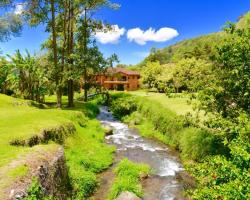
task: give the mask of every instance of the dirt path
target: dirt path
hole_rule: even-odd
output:
[[[102,200],[107,199],[108,195],[108,192],[110,189],[114,180],[115,176],[113,172],[113,167],[110,168],[102,173],[98,175],[98,179],[100,180],[100,187],[98,189],[91,198],[91,200]]]
[[[113,171],[122,158],[119,154],[115,153],[114,158],[114,162],[112,166],[110,167],[105,171],[99,174],[97,178],[98,178],[100,184],[96,191],[90,199],[93,200],[103,200],[107,199],[108,195],[115,178],[115,175]]]

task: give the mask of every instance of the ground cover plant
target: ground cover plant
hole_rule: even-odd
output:
[[[172,104],[168,110],[167,103],[169,97],[165,96],[166,100],[165,105],[160,104],[161,101],[156,98],[152,98],[153,92],[148,98],[145,96],[132,95],[127,93],[113,93],[114,99],[111,105],[111,110],[116,113],[118,117],[131,126],[138,128],[143,136],[156,139],[164,143],[172,146],[180,151],[183,162],[190,173],[195,177],[198,184],[197,189],[186,192],[195,199],[203,199],[228,198],[235,197],[238,199],[248,199],[249,192],[249,187],[247,183],[249,182],[249,133],[248,129],[249,125],[249,120],[247,115],[240,115],[237,120],[233,122],[223,118],[219,118],[213,115],[209,118],[203,118],[202,123],[196,123],[191,119],[179,114],[175,113]],[[124,102],[118,107],[116,106],[118,102]],[[133,100],[134,105],[128,103]],[[121,114],[126,112],[126,116]],[[156,97],[160,94],[155,94]]]
[[[118,23],[110,24],[105,21],[113,15],[106,14],[109,9],[116,10],[121,6],[112,0],[88,0],[84,1],[72,0],[0,0],[0,43],[7,42],[15,37],[22,36],[21,40],[17,40],[0,47],[0,199],[11,198],[22,190],[26,199],[52,199],[51,194],[46,194],[46,190],[57,198],[57,194],[64,196],[57,199],[89,199],[99,185],[98,174],[112,165],[115,148],[104,143],[105,132],[96,118],[99,111],[98,104],[109,105],[114,116],[133,127],[138,129],[142,136],[155,139],[179,151],[185,168],[195,179],[197,187],[186,191],[187,199],[233,199],[246,200],[250,199],[250,76],[250,11],[243,15],[242,10],[247,11],[249,4],[228,2],[222,0],[214,6],[214,2],[188,2],[189,9],[181,8],[186,3],[176,3],[165,5],[181,18],[187,14],[195,20],[181,20],[185,24],[177,23],[178,18],[171,17],[172,28],[160,27],[157,23],[162,21],[165,1],[151,3],[155,8],[152,16],[158,18],[149,20],[139,17],[134,17],[148,9],[147,13],[152,12],[149,0],[141,4],[133,3],[133,9],[129,9],[130,16],[122,26]],[[122,191],[130,191],[143,198],[143,190],[140,183],[141,173],[149,174],[149,166],[139,165],[124,158],[114,170],[116,177],[109,194],[109,199],[115,199]],[[47,169],[60,175],[62,181],[52,184],[52,191],[42,182],[39,170],[43,170],[44,165],[56,163],[63,160],[62,169]],[[206,32],[221,27],[218,21],[232,18],[236,23],[227,22],[220,31],[196,37],[197,27],[206,27]],[[149,46],[164,47],[157,42],[167,42],[175,37],[177,42],[161,49],[151,48],[149,53]],[[105,43],[111,48],[122,48],[118,51],[124,63],[120,63],[118,57],[114,52],[109,58],[110,49],[104,48]],[[212,17],[197,21],[197,15],[211,14],[218,19],[215,23]],[[108,89],[131,90],[140,87],[139,91],[109,92]],[[121,13],[125,13],[123,9],[128,9],[132,1],[126,1]],[[132,63],[143,56],[143,61],[134,65],[123,64]],[[144,51],[138,51],[137,45],[145,45]],[[193,14],[183,12],[177,13],[182,10],[194,10]],[[222,8],[229,9],[232,5],[231,12],[221,12]],[[106,131],[106,135],[114,134],[112,129]],[[142,30],[141,22],[144,27],[159,27]],[[128,23],[138,23],[135,29]],[[123,75],[117,75],[114,71],[121,71]],[[113,67],[122,68],[121,70],[112,70]],[[39,50],[37,44],[34,39],[41,44]],[[137,72],[126,72],[128,68]],[[56,180],[53,175],[48,174],[51,179]],[[33,39],[33,31],[37,31],[36,35]],[[184,32],[188,26],[189,34]],[[68,183],[61,187],[61,182]],[[217,11],[208,9],[216,7]],[[65,172],[67,178],[62,178]],[[236,22],[236,13],[239,17]]]
[[[150,167],[146,165],[134,163],[126,158],[120,161],[120,162],[114,170],[115,174],[115,179],[113,184],[109,193],[108,200],[115,200],[117,196],[119,196],[120,193],[128,191],[133,193],[137,195],[138,197],[142,197],[143,195],[143,189],[140,182],[141,181],[140,177],[149,175],[150,171]]]
[[[59,143],[65,147],[65,151],[66,163],[69,168],[69,174],[72,191],[75,199],[80,199],[88,197],[98,185],[98,181],[96,177],[97,173],[107,168],[112,163],[114,148],[108,147],[104,144],[104,132],[99,123],[95,118],[98,111],[98,107],[96,101],[85,103],[77,101],[74,109],[65,108],[61,110],[51,107],[44,109],[40,109],[34,106],[28,101],[18,99],[4,95],[0,95],[0,107],[1,113],[0,117],[1,121],[0,127],[1,133],[1,146],[0,167],[1,171],[6,171],[8,175],[1,177],[0,186],[1,191],[14,181],[15,179],[27,176],[30,170],[28,166],[22,164],[18,165],[14,168],[8,168],[9,164],[13,161],[17,159],[23,158],[31,153],[39,152],[39,149],[50,152],[58,148],[58,145],[52,143]],[[39,136],[44,130],[53,130],[54,127],[60,127],[70,123],[73,128],[73,132],[68,135],[67,131],[61,136],[64,140],[53,140],[55,132],[51,132],[51,141],[45,142],[41,140],[41,144],[37,143],[31,146],[27,145],[20,145],[12,144],[11,141],[21,141],[32,138],[37,135]],[[50,96],[50,102],[53,102],[53,98]]]
[[[158,139],[163,142],[181,151],[181,152],[184,157],[188,157],[197,160],[207,155],[212,155],[217,153],[218,146],[220,145],[220,139],[218,136],[214,135],[205,129],[198,127],[190,120],[189,115],[186,117],[182,115],[178,115],[173,109],[172,105],[170,106],[171,110],[167,108],[167,102],[164,106],[160,103],[164,98],[163,96],[160,102],[159,100],[155,100],[158,95],[158,93],[155,98],[151,98],[154,94],[153,92],[149,97],[145,96],[140,96],[128,94],[124,93],[125,94],[113,93],[114,99],[111,105],[111,109],[114,115],[127,122],[131,125],[135,125],[140,131],[143,135],[149,137]],[[184,101],[182,101],[184,107],[192,107],[189,105]],[[180,102],[177,97],[176,104],[179,106]],[[168,101],[168,97],[165,96],[166,101]]]

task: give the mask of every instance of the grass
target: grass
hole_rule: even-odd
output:
[[[22,147],[16,147],[9,144],[13,139],[25,139],[30,137],[40,132],[43,128],[54,127],[63,123],[70,122],[74,116],[73,112],[55,109],[40,109],[33,107],[29,105],[28,101],[21,100],[3,95],[0,94],[0,147],[0,168],[13,160],[23,153],[29,152],[32,148]]]
[[[65,145],[65,152],[67,163],[69,167],[69,172],[73,189],[75,195],[73,195],[74,199],[83,199],[91,195],[93,191],[98,184],[95,174],[100,172],[108,168],[112,164],[113,158],[113,153],[115,149],[112,147],[108,147],[104,142],[104,132],[100,125],[98,121],[94,120],[90,120],[84,128],[77,126],[77,133],[66,140]]]
[[[135,112],[130,115],[123,118],[123,121],[131,126],[135,127],[139,130],[140,134],[141,135],[147,138],[155,139],[162,142],[162,143],[167,144],[171,146],[175,146],[172,141],[168,136],[163,134],[155,129],[151,121],[147,120],[147,119],[142,117],[140,113],[136,112]],[[137,119],[140,118],[139,120]]]
[[[197,127],[194,120],[189,116],[178,115],[173,109],[169,109],[165,103],[165,108],[162,103],[163,99],[168,99],[167,97],[163,97],[160,101],[156,97],[163,94],[152,93],[156,96],[153,99],[139,95],[134,95],[130,93],[117,93],[112,95],[113,99],[111,106],[112,112],[127,123],[138,128],[143,136],[156,139],[179,150],[182,156],[196,161],[207,155],[212,155],[217,152],[217,149],[220,145],[220,141],[218,137],[211,132],[201,127],[202,128]]]
[[[34,107],[32,102],[14,98],[0,94],[0,177],[1,175],[0,186],[0,193],[17,178],[26,176],[30,168],[24,164],[19,164],[14,167],[9,164],[23,159],[28,155],[33,155],[35,158],[39,156],[39,152],[36,156],[32,153],[38,149],[42,149],[49,152],[57,145],[50,143],[43,145],[37,145],[33,147],[19,146],[13,146],[9,143],[14,139],[26,139],[38,134],[45,128],[51,128],[59,126],[69,122],[74,124],[76,130],[74,134],[66,137],[64,142],[66,162],[69,167],[69,175],[73,189],[74,199],[81,199],[85,198],[93,192],[98,183],[96,176],[97,173],[107,168],[112,164],[114,148],[105,145],[104,140],[104,132],[99,123],[95,118],[99,110],[96,101],[92,101],[87,103],[76,101],[73,109],[65,107],[67,97],[63,97],[64,108],[60,109],[49,107],[45,109],[41,109]],[[53,106],[56,100],[55,96],[46,97],[46,102]],[[5,171],[7,176],[1,176]]]
[[[150,100],[152,100],[161,104],[163,107],[168,109],[174,112],[179,115],[184,115],[188,113],[190,113],[194,114],[193,106],[189,103],[189,98],[187,97],[175,97],[171,98],[167,97],[167,95],[163,93],[148,92],[148,93],[144,91],[135,91],[131,92],[128,92],[134,95],[144,97]]]
[[[140,177],[143,173],[143,175],[148,175],[150,172],[150,168],[148,165],[133,163],[134,162],[127,160],[129,159],[123,159],[114,170],[116,177],[109,194],[108,199],[109,200],[115,200],[118,195],[123,192],[127,191],[131,192],[135,194],[139,197],[143,197],[143,191],[142,187],[140,183]]]
[[[9,171],[8,170],[7,176],[12,177],[10,178],[23,177],[26,175],[27,175],[28,171],[29,170],[27,165],[23,164],[19,166]]]

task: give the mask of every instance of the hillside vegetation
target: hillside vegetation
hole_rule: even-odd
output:
[[[65,149],[66,164],[69,168],[70,187],[66,191],[75,199],[82,199],[90,196],[97,186],[98,182],[95,174],[107,168],[112,162],[112,154],[114,149],[103,144],[104,132],[97,120],[93,119],[99,111],[95,102],[84,103],[80,102],[76,102],[76,108],[72,109],[59,110],[52,107],[43,106],[45,108],[41,109],[34,106],[41,106],[32,102],[11,97],[1,94],[0,97],[0,190],[0,199],[6,199],[9,194],[7,193],[14,183],[21,180],[25,180],[31,183],[30,176],[35,176],[32,162],[37,163],[40,158],[45,159],[52,159],[61,144]]]
[[[250,120],[250,94],[249,85],[250,75],[249,71],[250,61],[250,12],[249,12],[241,17],[237,23],[227,23],[221,32],[186,40],[166,48],[158,50],[153,49],[150,55],[141,63],[133,67],[141,71],[141,84],[149,95],[142,96],[135,93],[136,97],[132,96],[122,96],[114,97],[113,110],[119,117],[135,126],[144,132],[144,136],[153,137],[180,150],[183,159],[188,161],[186,166],[189,171],[196,178],[197,188],[189,193],[193,199],[249,199],[250,189],[249,185],[250,179],[249,169],[250,157],[250,132],[249,128]],[[183,97],[187,96],[196,103],[195,109],[203,114],[191,115],[185,112],[185,107],[174,107],[175,103],[179,101],[174,98],[178,96]],[[175,115],[183,109],[182,115]]]
[[[221,121],[217,118],[213,118],[203,123],[199,123],[199,119],[193,118],[189,114],[183,115],[177,114],[179,109],[173,109],[172,105],[167,106],[168,97],[165,97],[167,101],[163,102],[163,96],[159,102],[157,93],[153,99],[154,92],[149,97],[139,95],[135,93],[128,94],[120,93],[115,93],[112,97],[111,109],[114,114],[132,127],[136,127],[144,137],[154,138],[166,144],[171,146],[180,151],[182,159],[187,170],[196,178],[197,188],[186,192],[193,199],[215,199],[219,198],[224,199],[248,199],[250,189],[248,183],[250,179],[249,172],[249,128],[250,120],[246,118],[241,118],[241,121],[234,124],[228,120]],[[229,140],[231,130],[235,133],[234,139]],[[185,101],[182,101],[181,106],[187,107]],[[232,130],[224,126],[230,124]],[[180,98],[172,98],[172,101],[177,100]],[[224,122],[226,124],[219,124]],[[212,125],[217,122],[214,126]]]
[[[216,48],[219,44],[223,42],[223,39],[227,36],[222,32],[216,32],[218,33],[213,33],[182,41],[170,46],[166,47],[162,49],[152,49],[152,51],[150,55],[143,61],[138,65],[138,69],[140,69],[146,62],[151,61],[151,62],[158,61],[161,63],[159,64],[175,63],[182,59],[195,57],[196,59],[200,59],[209,60],[215,56],[216,52]],[[248,28],[250,25],[250,12],[248,12],[248,13],[240,17],[237,23],[236,24],[237,28],[244,29],[244,28]]]

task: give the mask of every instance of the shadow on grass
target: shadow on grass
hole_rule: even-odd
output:
[[[81,101],[79,100],[75,100],[74,103],[74,107],[68,107],[68,105],[66,101],[63,101],[62,104],[62,110],[66,110],[77,111],[83,112],[88,118],[92,119],[96,118],[96,117],[99,112],[99,108],[98,101],[97,99],[94,99],[87,102]],[[47,102],[43,103],[46,105],[44,107],[40,107],[40,108],[45,109],[53,109],[57,108],[56,105],[56,101],[49,101],[51,102]]]
[[[84,113],[85,115],[86,116],[91,119],[96,118],[96,117],[99,112],[99,106],[96,100],[92,100],[88,102],[78,101],[76,100],[74,103],[74,107],[67,107],[67,105],[62,108],[63,110],[67,110],[80,111]]]

